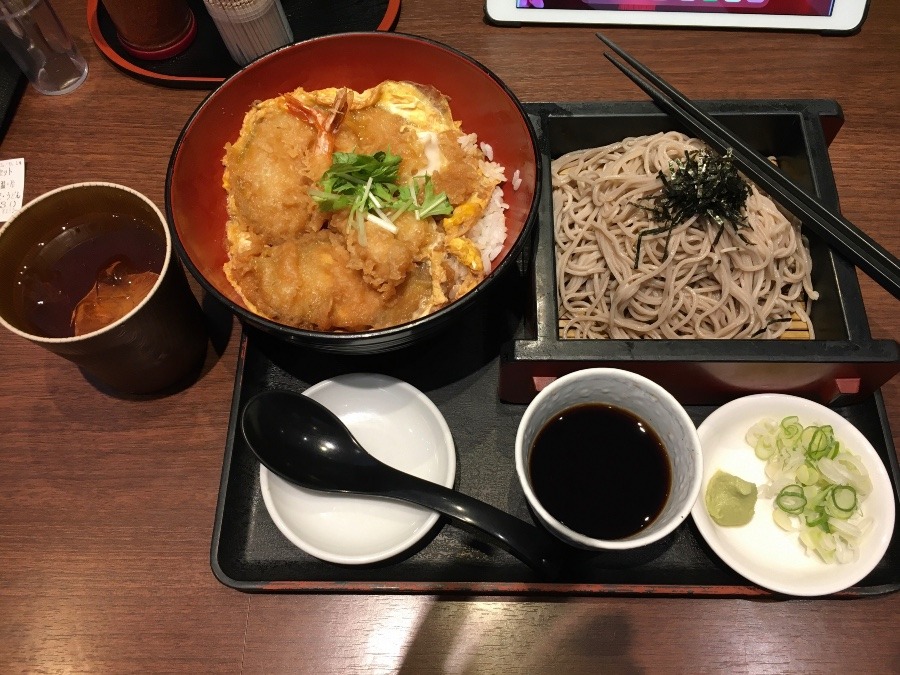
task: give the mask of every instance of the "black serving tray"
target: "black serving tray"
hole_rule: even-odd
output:
[[[26,86],[27,82],[24,74],[6,50],[0,48],[0,140],[1,142],[13,118],[20,99]]]
[[[368,566],[344,566],[321,561],[296,548],[277,529],[264,506],[259,485],[259,465],[239,431],[238,420],[246,400],[262,389],[283,388],[299,392],[320,380],[351,372],[377,372],[405,380],[427,394],[445,416],[457,446],[457,489],[529,522],[533,521],[515,474],[513,448],[518,423],[535,389],[536,377],[551,379],[559,373],[547,365],[559,360],[568,369],[596,363],[640,369],[659,361],[668,366],[651,372],[651,378],[666,380],[672,369],[690,368],[709,360],[727,365],[730,358],[763,372],[773,356],[750,356],[731,345],[703,345],[705,353],[679,352],[677,348],[632,346],[636,353],[648,349],[640,362],[621,357],[621,349],[607,362],[602,350],[570,357],[558,340],[541,342],[542,358],[515,359],[547,333],[539,326],[550,314],[554,299],[547,290],[549,206],[543,203],[536,239],[504,277],[498,278],[462,322],[428,341],[388,354],[356,357],[312,352],[246,326],[242,336],[211,549],[211,565],[218,580],[231,587],[248,591],[435,593],[757,596],[774,595],[733,572],[708,548],[691,519],[662,541],[638,551],[590,553],[570,549],[559,581],[545,582],[511,555],[486,545],[442,520],[415,548],[392,560]],[[750,130],[762,120],[774,144],[795,147],[781,163],[835,207],[837,198],[826,149],[842,123],[840,108],[831,101],[704,103],[703,106]],[[896,343],[872,342],[853,268],[815,244],[821,284],[832,287],[824,299],[839,316],[823,319],[828,339],[812,341],[796,358],[797,364],[837,357],[829,349],[853,347],[839,358],[891,368],[897,363]],[[569,136],[559,130],[572,126],[571,144],[588,129],[584,147],[610,131],[631,136],[636,114],[649,132],[667,121],[652,104],[541,104],[526,104],[539,133],[546,161],[552,145]],[[832,400],[829,405],[860,429],[877,450],[889,471],[899,506],[900,470],[880,392],[876,388]],[[889,549],[875,570],[857,585],[837,595],[852,596],[887,593],[900,589],[900,518]],[[716,402],[683,401],[698,426],[716,407]],[[755,346],[783,358],[782,346]],[[582,124],[600,111],[603,124]],[[773,117],[787,126],[764,122]],[[545,123],[555,116],[555,131]]]
[[[260,493],[258,463],[238,429],[239,414],[249,397],[261,390],[278,387],[298,391],[326,377],[363,370],[391,375],[412,383],[435,402],[449,424],[456,445],[458,466],[456,489],[533,523],[514,469],[513,443],[525,405],[504,403],[496,396],[500,361],[494,356],[502,343],[504,326],[496,321],[486,330],[453,333],[407,353],[355,359],[311,353],[247,327],[243,334],[212,542],[211,563],[216,577],[227,586],[246,591],[525,594],[603,594],[745,596],[774,595],[734,573],[711,551],[690,519],[665,540],[637,552],[584,553],[571,548],[562,577],[553,583],[543,582],[510,554],[485,545],[442,520],[417,548],[393,560],[370,566],[344,566],[321,561],[296,548],[281,534],[269,516]],[[882,399],[878,392],[861,403],[835,408],[869,438],[887,467],[896,492],[900,474]],[[856,596],[887,593],[900,589],[900,518],[888,551],[875,570],[863,582],[837,595]],[[699,425],[715,406],[688,406],[691,418]]]
[[[813,284],[821,296],[813,305],[811,316],[817,340],[568,340],[559,338],[549,161],[571,150],[606,145],[622,138],[684,128],[651,103],[540,103],[527,105],[545,161],[540,210],[540,226],[536,228],[532,297],[523,334],[505,346],[501,358],[500,397],[511,402],[526,402],[551,380],[573,370],[600,365],[619,367],[650,377],[671,391],[682,403],[719,404],[743,394],[765,391],[795,394],[826,404],[863,400],[900,370],[900,349],[894,340],[872,340],[855,268],[813,234],[808,234],[813,267]],[[783,172],[829,207],[838,210],[838,197],[828,156],[828,146],[844,122],[839,104],[829,100],[775,100],[771,101],[700,101],[698,105],[731,129],[764,156],[774,156]]]

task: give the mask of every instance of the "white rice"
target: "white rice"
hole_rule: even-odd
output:
[[[503,190],[498,186],[494,190],[488,203],[480,219],[467,234],[468,238],[478,247],[481,252],[485,275],[491,272],[493,260],[501,253],[507,234],[505,210],[509,208],[503,200]],[[493,161],[493,149],[490,144],[478,141],[477,134],[471,133],[460,137],[458,141],[465,152],[471,155],[477,155],[479,148],[484,159],[479,158],[479,166],[482,172],[488,179],[501,183],[506,182],[505,167]],[[522,183],[517,170],[515,179]],[[519,186],[514,183],[514,190]]]
[[[488,179],[500,182],[506,182],[505,167],[500,164],[494,162],[484,161],[480,161],[480,168],[482,172]]]
[[[500,164],[493,161],[493,150],[492,146],[484,142],[479,142],[476,133],[471,133],[466,135],[461,136],[457,139],[462,149],[469,155],[478,156],[480,169],[487,178],[499,182],[506,182],[505,168]]]
[[[507,236],[507,230],[504,211],[509,207],[503,200],[503,190],[496,186],[482,216],[469,232],[468,236],[481,252],[485,275],[492,270],[492,262],[500,253]]]
[[[518,190],[521,185],[522,181],[519,169],[517,169],[512,176],[511,183],[514,191]]]
[[[472,133],[458,137],[458,141],[463,150],[470,154],[474,154],[474,151],[477,146],[477,134]]]

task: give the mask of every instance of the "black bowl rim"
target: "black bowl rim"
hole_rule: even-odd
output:
[[[516,260],[537,218],[542,188],[542,158],[535,129],[521,101],[499,77],[478,60],[447,44],[421,36],[399,32],[359,31],[318,36],[287,45],[266,54],[251,62],[226,79],[208,94],[185,122],[171,153],[167,169],[165,185],[165,203],[166,219],[178,257],[205,290],[225,305],[242,320],[294,341],[338,348],[368,339],[380,344],[390,344],[393,338],[401,339],[423,325],[439,325],[449,312],[460,312],[471,304],[487,286]],[[446,50],[477,67],[495,82],[513,103],[524,121],[528,132],[535,160],[536,177],[534,194],[521,231],[503,260],[473,289],[460,298],[431,313],[408,322],[381,329],[353,332],[334,332],[305,330],[268,319],[236,303],[222,294],[200,271],[194,264],[181,241],[174,223],[170,194],[174,166],[186,134],[196,118],[218,92],[255,63],[268,59],[283,51],[295,49],[300,45],[358,35],[375,37],[379,39],[402,39],[425,43]]]

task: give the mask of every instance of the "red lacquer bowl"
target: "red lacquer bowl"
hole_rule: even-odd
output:
[[[515,95],[487,68],[451,47],[419,37],[395,33],[373,32],[326,36],[284,47],[251,63],[215,89],[188,120],[172,152],[166,179],[166,210],[176,249],[185,265],[208,293],[225,303],[242,321],[279,337],[312,348],[341,353],[375,353],[393,350],[414,343],[456,322],[467,307],[479,301],[486,288],[513,266],[535,222],[540,186],[540,160],[535,133]],[[518,169],[522,184],[514,191],[508,182],[504,188],[508,234],[502,252],[494,262],[494,268],[475,290],[428,316],[395,327],[356,333],[323,332],[302,330],[268,320],[249,310],[227,280],[222,269],[225,259],[226,194],[222,186],[224,145],[237,139],[244,115],[255,100],[268,99],[299,87],[311,90],[342,85],[360,92],[387,79],[411,81],[434,86],[449,97],[454,118],[462,122],[464,133],[477,133],[479,140],[491,144],[495,161],[505,166],[508,179]]]

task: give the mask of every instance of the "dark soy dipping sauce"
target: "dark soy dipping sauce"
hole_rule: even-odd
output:
[[[16,274],[15,305],[17,311],[33,334],[56,338],[73,336],[72,313],[79,301],[89,292],[105,269],[118,260],[132,273],[147,272],[160,273],[165,257],[165,239],[148,224],[132,217],[110,214],[92,214],[67,222],[28,252]]]
[[[655,520],[664,508],[671,489],[671,465],[665,447],[654,430],[645,422],[630,412],[614,406],[599,404],[585,404],[566,409],[547,422],[538,434],[531,449],[529,468],[532,488],[538,500],[552,516],[572,530],[592,538],[610,540],[621,539],[636,534]]]

